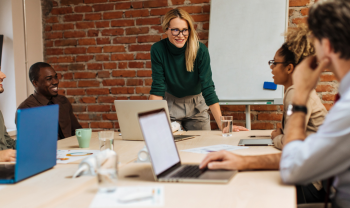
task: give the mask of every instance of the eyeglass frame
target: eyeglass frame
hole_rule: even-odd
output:
[[[172,28],[167,28],[171,30],[171,34],[174,36],[179,36],[180,34],[180,33],[184,36],[189,36],[190,35],[190,31],[191,29],[190,28],[181,30],[177,28],[171,29]],[[179,33],[176,35],[173,34],[174,29],[175,30],[179,30]],[[184,35],[183,32],[184,30],[188,30],[189,34],[188,32],[188,35]]]
[[[269,60],[268,63],[269,66],[274,65],[276,66],[276,64],[284,64],[289,62],[276,62],[273,60]],[[271,64],[270,65],[270,63],[271,63]]]

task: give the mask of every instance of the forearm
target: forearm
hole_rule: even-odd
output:
[[[243,166],[242,170],[264,169],[273,170],[278,170],[281,157],[281,153],[276,153],[278,154],[261,155],[257,156],[243,156],[243,162],[244,166]]]
[[[154,95],[151,94],[149,97],[149,100],[163,100],[163,97],[162,96]]]
[[[210,105],[209,107],[212,113],[217,124],[219,128],[220,130],[221,128],[221,122],[220,118],[222,115],[220,107],[221,106],[217,103]]]

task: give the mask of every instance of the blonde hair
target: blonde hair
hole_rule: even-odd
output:
[[[168,29],[171,20],[178,17],[179,18],[187,21],[189,28],[189,33],[190,31],[187,41],[187,45],[185,53],[186,64],[186,68],[188,72],[192,72],[194,67],[194,63],[196,58],[199,47],[199,41],[198,35],[194,27],[193,20],[191,16],[184,10],[176,8],[177,9],[173,9],[166,13],[166,14],[162,23],[162,28],[164,32]]]
[[[286,50],[283,54],[283,50],[287,49],[294,54],[294,61],[290,60],[286,60],[284,61],[289,61],[293,63],[295,65],[299,64],[303,59],[314,54],[315,52],[314,46],[312,44],[312,40],[308,37],[310,37],[311,33],[307,26],[305,25],[300,25],[296,28],[290,29],[289,31],[285,33],[286,42],[282,45],[281,50],[282,48],[281,54],[285,56],[286,59]]]

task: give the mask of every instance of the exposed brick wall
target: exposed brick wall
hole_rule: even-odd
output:
[[[202,42],[207,44],[209,24],[210,0],[153,0],[149,1],[135,0],[130,1],[118,0],[43,0],[44,53],[45,60],[51,64],[59,74],[60,80],[59,93],[66,96],[72,104],[74,112],[82,126],[96,129],[104,129],[119,128],[118,120],[113,103],[114,99],[125,100],[147,99],[152,81],[151,76],[150,49],[152,44],[166,37],[162,31],[161,26],[162,16],[172,8],[181,7],[190,13],[196,22],[196,27]],[[273,129],[280,126],[283,106],[277,105],[251,106],[252,129]],[[331,108],[333,98],[336,91],[336,84],[332,72],[324,72],[317,89],[319,95],[327,109]],[[289,27],[294,27],[298,24],[306,21],[309,5],[313,4],[315,0],[290,0],[289,19]],[[235,124],[245,125],[245,106],[222,106],[223,115],[233,115]],[[212,128],[217,128],[216,124],[212,120]]]

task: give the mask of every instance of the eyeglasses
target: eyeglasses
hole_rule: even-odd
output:
[[[182,31],[177,28],[173,29],[169,28],[167,29],[170,29],[173,36],[177,36],[180,35],[181,32],[183,36],[188,36],[189,34],[190,29],[183,29]]]
[[[283,64],[288,62],[275,62],[274,60],[270,60],[269,62],[268,60],[268,64],[269,66],[279,64]]]

